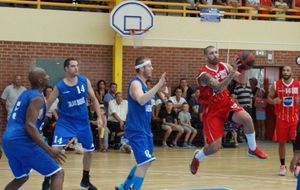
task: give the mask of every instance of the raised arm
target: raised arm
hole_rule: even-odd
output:
[[[147,102],[156,94],[158,90],[164,86],[166,81],[165,76],[166,78],[166,73],[163,73],[158,83],[151,89],[146,93],[143,92],[141,84],[137,81],[133,81],[130,87],[130,91],[129,92],[132,98],[137,101],[140,105],[144,105]]]

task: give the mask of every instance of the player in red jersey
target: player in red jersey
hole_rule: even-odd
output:
[[[300,81],[296,80],[292,78],[292,68],[289,66],[284,66],[282,70],[282,79],[275,81],[273,86],[269,93],[268,98],[268,103],[275,105],[276,122],[276,126],[273,140],[279,142],[279,149],[278,147],[280,161],[281,165],[279,175],[284,176],[286,175],[285,156],[285,143],[290,140],[294,143],[296,136],[296,131],[298,119],[299,104],[300,86]]]
[[[213,46],[209,46],[204,49],[204,53],[208,62],[200,69],[197,77],[200,90],[199,102],[204,105],[203,116],[204,133],[207,138],[208,143],[203,149],[195,151],[192,161],[190,165],[190,170],[192,174],[196,174],[201,160],[212,154],[216,153],[222,147],[222,139],[224,131],[224,123],[228,120],[240,125],[244,125],[244,130],[248,143],[249,148],[248,152],[249,156],[262,159],[266,159],[268,157],[256,146],[254,127],[251,116],[230,97],[227,87],[234,78],[238,81],[245,80],[245,76],[236,71],[241,60],[236,60],[233,66],[219,61],[217,49]]]

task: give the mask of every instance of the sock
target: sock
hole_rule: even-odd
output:
[[[204,153],[204,149],[201,149],[200,152],[197,153],[195,157],[200,161],[207,157]]]
[[[87,182],[89,181],[89,170],[87,171],[83,170],[83,174],[82,181]]]
[[[140,190],[143,183],[144,177],[133,176],[133,180],[132,178],[133,184],[133,189],[136,190]]]
[[[280,161],[281,165],[285,165],[285,159],[280,159]]]
[[[128,190],[130,186],[132,183],[134,174],[136,170],[136,166],[135,166],[133,167],[132,167],[131,171],[130,171],[128,176],[125,181],[124,180],[123,186],[125,190]]]
[[[247,138],[248,146],[251,151],[254,151],[256,148],[257,147],[255,137],[255,132],[254,132],[250,134],[245,134],[246,138]]]

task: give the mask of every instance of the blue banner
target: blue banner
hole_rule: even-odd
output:
[[[221,20],[221,15],[219,9],[215,8],[202,8],[200,11],[200,17],[201,21],[208,22],[220,22]]]

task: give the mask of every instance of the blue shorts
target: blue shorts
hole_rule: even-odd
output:
[[[153,137],[142,134],[140,135],[130,136],[132,137],[128,138],[129,142],[129,146],[130,145],[132,149],[138,166],[154,161],[156,159],[153,154]]]
[[[266,120],[266,115],[265,111],[256,111],[256,120]]]
[[[74,121],[70,121],[59,119],[56,123],[53,139],[53,143],[52,146],[65,146],[71,138],[75,137],[79,140],[77,141],[81,143],[83,147],[85,152],[94,151],[93,137],[92,134],[90,126],[89,121],[80,121],[76,120]]]
[[[56,161],[52,158],[41,148],[37,145],[33,143],[28,143],[18,142],[16,143],[11,141],[7,142],[3,141],[3,149],[5,153],[8,160],[9,165],[16,179],[19,179],[29,175],[29,174],[33,168],[35,170],[44,176],[49,177],[56,173],[62,169]]]

